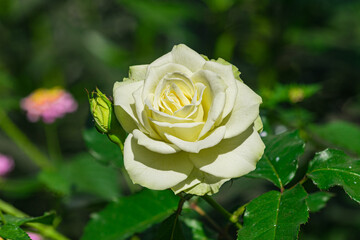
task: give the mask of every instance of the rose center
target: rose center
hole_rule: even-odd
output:
[[[166,86],[163,90],[160,99],[160,104],[159,106],[161,111],[168,114],[172,115],[178,110],[187,105],[191,103],[191,96],[188,94],[183,92],[177,84],[173,83],[171,83]]]

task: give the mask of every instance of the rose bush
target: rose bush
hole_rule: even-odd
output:
[[[222,184],[232,178],[240,177],[255,169],[256,164],[263,154],[264,145],[258,133],[262,126],[259,116],[259,106],[262,101],[260,97],[241,81],[236,67],[221,59],[216,60],[209,60],[182,44],[174,47],[170,53],[164,55],[148,65],[130,66],[129,77],[120,82],[115,83],[113,91],[116,116],[122,126],[129,134],[124,144],[124,165],[133,182],[148,188],[158,190],[170,188],[176,193],[183,191],[188,193],[197,195],[212,194],[218,191]]]

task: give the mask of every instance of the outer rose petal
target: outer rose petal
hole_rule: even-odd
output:
[[[131,132],[136,129],[139,123],[136,117],[135,108],[135,100],[132,96],[132,93],[144,84],[144,81],[140,81],[136,82],[128,81],[130,82],[116,82],[114,85],[113,92],[115,111],[116,116],[122,126],[126,132]]]
[[[206,134],[211,130],[215,123],[221,116],[224,109],[226,98],[225,93],[227,86],[219,76],[219,75],[207,70],[200,70],[192,75],[191,79],[196,83],[201,83],[205,85],[207,89],[206,88],[202,99],[202,103],[205,111],[208,110],[207,119],[203,128],[198,138],[200,138]]]
[[[258,95],[247,86],[241,82],[237,81],[238,92],[234,107],[230,115],[226,118],[222,124],[226,126],[227,130],[224,138],[231,138],[238,135],[247,129],[251,126],[259,115],[259,106],[262,102],[262,98]]]
[[[203,69],[205,70],[209,70],[218,74],[224,81],[227,86],[228,86],[226,90],[226,102],[223,113],[222,114],[222,119],[224,119],[232,110],[234,106],[237,94],[237,86],[236,81],[237,81],[234,77],[234,75],[232,69],[232,65],[226,65],[219,63],[211,61],[208,61],[204,64]]]
[[[205,64],[206,60],[199,54],[185,45],[184,44],[180,44],[175,46],[174,46],[171,52],[173,59],[174,62],[185,66],[190,70],[194,72],[201,69],[204,64]]]
[[[134,65],[129,68],[129,78],[133,81],[140,81],[145,79],[146,77],[147,70],[149,65]]]
[[[180,151],[180,149],[174,145],[166,142],[162,141],[155,140],[147,136],[147,135],[136,129],[132,132],[132,133],[138,144],[147,148],[148,150],[162,154],[172,154]]]
[[[199,169],[195,168],[193,170],[187,179],[172,188],[172,189],[176,195],[177,194],[183,191],[189,194],[193,194],[201,196],[206,194],[210,195],[214,194],[218,192],[220,187],[227,181],[230,179],[219,178],[201,171]]]
[[[174,186],[186,179],[191,172],[194,166],[188,158],[187,154],[183,152],[172,154],[161,154],[153,152],[142,146],[138,145],[132,134],[129,134],[125,141],[124,148],[124,165],[132,181],[145,187],[156,190],[163,190]]]
[[[215,146],[211,148],[202,150],[197,154],[190,154],[190,158],[196,167],[200,169],[200,170],[218,177],[227,178],[235,178],[246,174],[255,169],[256,164],[263,154],[265,146],[256,130],[255,131],[252,126],[243,133],[231,139],[225,139]]]

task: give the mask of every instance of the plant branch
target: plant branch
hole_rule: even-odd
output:
[[[237,220],[236,216],[235,215],[235,219],[231,213],[230,213],[220,205],[208,195],[206,195],[202,196],[202,198],[215,209],[219,212],[228,220],[234,224],[238,229],[242,228],[242,226]]]
[[[57,132],[57,128],[55,123],[51,124],[44,124],[44,126],[46,137],[47,146],[48,146],[49,155],[52,161],[56,162],[55,163],[59,162],[62,158],[60,146]]]
[[[7,115],[4,110],[0,108],[0,129],[2,129],[13,141],[19,148],[23,150],[26,155],[39,167],[43,169],[48,169],[52,167],[47,157],[40,152],[38,148],[34,145],[32,143],[21,131],[10,119]]]

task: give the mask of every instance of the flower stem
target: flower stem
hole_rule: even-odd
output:
[[[55,230],[54,227],[38,223],[26,223],[26,225],[33,228],[37,230],[41,235],[54,240],[69,240],[68,238],[64,236],[60,233]],[[11,205],[0,199],[0,211],[2,211],[13,216],[21,218],[28,217],[26,214],[17,209]]]
[[[0,129],[2,129],[8,136],[8,137],[12,139],[19,148],[23,150],[26,155],[39,167],[43,169],[47,169],[51,168],[51,165],[47,157],[40,152],[32,143],[21,131],[10,119],[7,115],[4,110],[0,108]]]
[[[201,197],[215,209],[219,212],[228,220],[234,224],[235,224],[238,229],[242,228],[242,225],[238,222],[236,218],[235,219],[231,213],[230,213],[220,205],[212,198],[208,195],[205,195]]]
[[[55,123],[53,124],[45,124],[44,126],[46,137],[47,144],[49,153],[51,160],[55,162],[55,163],[60,161],[62,158],[59,142],[57,131],[57,127],[56,127]]]

